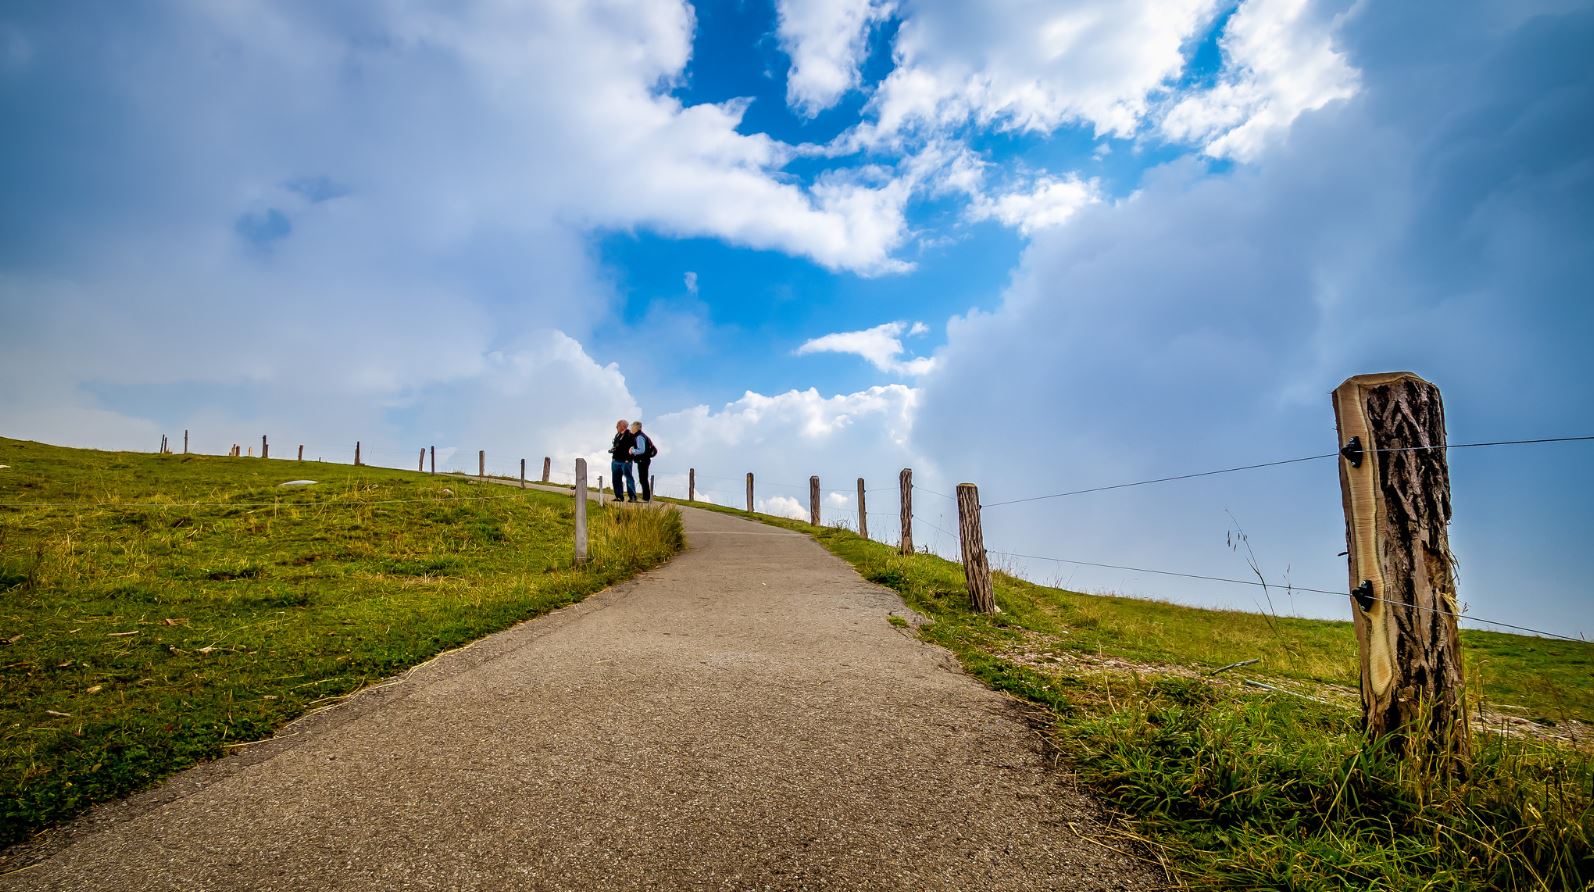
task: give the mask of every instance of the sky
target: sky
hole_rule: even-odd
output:
[[[916,469],[919,544],[955,554],[955,485],[979,484],[993,564],[1041,581],[1204,606],[1346,619],[1349,599],[1286,588],[1346,588],[1343,518],[1334,459],[997,507],[996,502],[1334,451],[1331,390],[1351,374],[1411,369],[1441,387],[1452,442],[1594,434],[1594,60],[1594,4],[1548,0],[1431,3],[1382,0],[855,0],[336,2],[165,0],[68,4],[17,0],[0,10],[0,434],[74,446],[153,450],[165,433],[214,454],[269,434],[278,456],[301,442],[311,457],[404,466],[434,444],[444,467],[472,468],[479,448],[499,473],[550,455],[564,474],[583,456],[600,472],[615,418],[641,418],[659,442],[659,488],[678,495],[692,466],[706,498],[737,504],[745,471],[757,473],[762,510],[804,514],[807,477],[822,477],[827,521],[855,522],[857,477],[868,481],[872,531],[892,539],[897,470]],[[1594,443],[1452,450],[1453,542],[1468,614],[1570,635],[1594,635],[1588,540],[1594,533]],[[1267,581],[1268,590],[1061,562],[1056,558]]]

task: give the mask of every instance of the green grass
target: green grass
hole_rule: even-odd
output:
[[[1472,775],[1461,783],[1436,780],[1425,766],[1400,761],[1363,742],[1355,702],[1355,644],[1349,623],[1275,618],[1062,591],[996,573],[997,616],[970,612],[960,565],[926,554],[907,556],[843,530],[755,514],[763,522],[809,533],[872,581],[894,588],[926,622],[919,635],[956,653],[967,670],[990,686],[1042,705],[1051,714],[1051,736],[1075,772],[1124,816],[1125,833],[1144,841],[1185,885],[1205,889],[1582,889],[1594,881],[1594,763],[1587,751],[1544,741],[1479,734]],[[1594,716],[1594,645],[1467,630],[1461,635],[1470,676],[1486,703],[1549,723]],[[1242,685],[1240,678],[1262,680],[1296,694],[1260,691]],[[1260,661],[1214,678],[1202,673],[1249,658]]]
[[[410,472],[293,461],[92,452],[0,438],[0,520],[0,844],[12,842],[102,801],[138,790],[178,769],[224,753],[226,745],[262,738],[294,717],[475,638],[570,603],[673,556],[685,543],[678,513],[591,509],[589,565],[573,567],[573,509],[569,497]],[[314,486],[282,489],[278,484],[298,477],[320,481]]]

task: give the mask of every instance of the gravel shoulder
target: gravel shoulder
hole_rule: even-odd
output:
[[[907,613],[896,594],[866,582],[806,536],[715,513],[682,508],[691,547],[671,564],[580,603],[454,651],[215,763],[184,772],[151,792],[105,807],[0,861],[3,889],[966,889],[1147,889],[1163,885],[1161,873],[1106,834],[1098,807],[1053,769],[1017,705],[961,673],[949,654],[887,624],[887,615]]]

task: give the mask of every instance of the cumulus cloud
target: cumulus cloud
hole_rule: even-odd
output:
[[[1585,286],[1594,276],[1591,233],[1594,71],[1580,61],[1594,35],[1594,13],[1494,15],[1479,7],[1454,8],[1440,40],[1427,16],[1404,7],[1368,6],[1340,31],[1342,51],[1363,75],[1359,94],[1296,120],[1291,139],[1263,151],[1252,164],[1214,178],[1194,159],[1154,170],[1133,200],[1087,207],[1065,228],[1038,231],[999,307],[953,320],[935,373],[921,385],[916,441],[952,465],[947,472],[980,483],[984,503],[1320,452],[1335,444],[1327,393],[1349,374],[1413,368],[1444,388],[1452,438],[1489,438],[1565,428],[1567,419],[1594,415],[1594,393],[1557,384],[1594,377],[1584,334],[1594,326]],[[1233,576],[1249,572],[1224,539],[1237,524],[1248,532],[1270,580],[1337,589],[1345,580],[1341,507],[1333,463],[1325,461],[1200,480],[986,509],[986,542],[990,549]],[[1585,569],[1554,555],[1563,530],[1588,530],[1594,517],[1581,493],[1594,483],[1588,463],[1567,452],[1517,456],[1480,452],[1451,455],[1457,510],[1452,535],[1465,569],[1461,594],[1481,616],[1588,631],[1567,593],[1585,590]],[[1256,609],[1266,600],[1243,589],[1007,558],[1033,574],[1082,586]],[[1343,618],[1346,602],[1318,595],[1283,596],[1275,589],[1276,608]]]
[[[902,321],[893,321],[864,330],[832,333],[808,340],[796,349],[797,356],[818,353],[840,353],[860,356],[880,371],[906,376],[918,376],[928,373],[934,366],[934,359],[930,357],[903,358],[905,350],[901,337],[922,335],[929,330],[922,322],[915,322],[911,325]]]
[[[858,85],[859,68],[866,50],[869,28],[889,15],[893,5],[889,0],[779,0],[777,32],[782,46],[792,61],[787,81],[788,102],[793,107],[811,116],[831,106],[846,92]]]
[[[1041,176],[1027,190],[1015,191],[992,198],[983,195],[977,196],[968,213],[972,219],[995,219],[1028,235],[1040,229],[1065,223],[1081,209],[1101,200],[1099,184],[1093,180],[1084,180],[1073,174],[1063,177]]]
[[[1007,130],[1049,132],[1067,123],[1086,124],[1102,135],[1132,136],[1151,107],[1151,98],[1185,67],[1184,45],[1215,15],[1215,0],[1094,0],[1065,4],[1035,0],[1009,0],[977,5],[939,0],[904,1],[894,49],[895,67],[870,103],[875,120],[854,135],[863,144],[889,143],[908,131],[952,129],[966,122]]]
[[[1180,98],[1160,121],[1161,132],[1172,140],[1203,143],[1207,155],[1251,161],[1301,114],[1355,95],[1359,74],[1335,48],[1332,31],[1338,20],[1316,10],[1308,0],[1246,0],[1232,16],[1220,40],[1225,59],[1225,74],[1215,86]]]

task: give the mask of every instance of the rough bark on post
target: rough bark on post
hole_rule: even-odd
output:
[[[859,534],[864,538],[868,539],[865,479],[860,477],[857,481],[858,512]]]
[[[362,465],[361,452],[361,445],[358,440],[356,444],[354,466],[358,466]]]
[[[755,504],[754,497],[754,475],[751,471],[746,473],[746,509],[748,513],[753,513]]]
[[[485,477],[485,450],[479,450],[479,468],[478,477]]]
[[[988,560],[984,547],[977,487],[971,483],[959,483],[956,489],[956,499],[959,517],[959,534],[962,550],[962,557],[970,599],[971,608],[980,613],[995,613],[996,609]]]
[[[551,469],[551,457],[545,457],[542,471],[541,482],[545,484],[549,482]]]
[[[905,555],[912,554],[914,550],[912,528],[912,468],[903,468],[899,475],[900,503],[900,530],[899,553]]]
[[[269,458],[269,443],[266,435],[262,435],[262,444],[261,457],[265,459]]]
[[[688,491],[688,501],[691,502],[695,501],[695,468],[689,468]]]
[[[1430,759],[1449,772],[1464,772],[1470,761],[1471,743],[1464,702],[1464,676],[1457,629],[1458,598],[1447,529],[1451,511],[1443,404],[1439,388],[1411,373],[1399,372],[1353,376],[1334,391],[1333,399],[1342,452],[1339,467],[1346,522],[1353,620],[1360,652],[1361,684],[1365,729],[1371,738],[1385,738],[1403,754]]]
[[[577,458],[575,470],[575,559],[575,564],[580,565],[586,563],[588,554],[587,527],[587,464],[585,459]]]
[[[522,458],[520,461],[520,484],[521,488],[525,488],[527,483],[526,478],[526,459]]]
[[[821,524],[820,491],[820,477],[811,475],[809,483],[810,509],[810,521],[812,525],[817,526]]]

